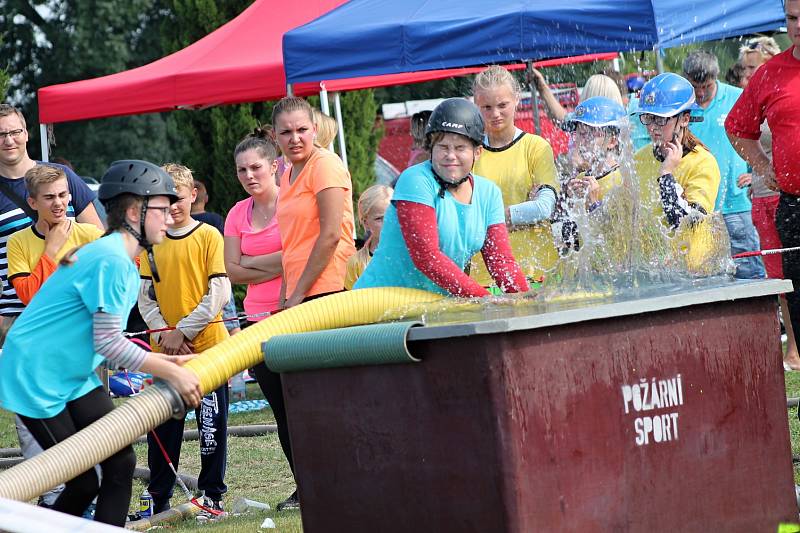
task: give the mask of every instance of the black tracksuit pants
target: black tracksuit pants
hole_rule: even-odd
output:
[[[777,230],[783,247],[800,247],[800,197],[794,196],[781,192],[775,220]],[[785,278],[791,280],[794,286],[794,292],[786,294],[791,323],[797,336],[800,326],[800,253],[796,252],[782,253],[783,273]]]
[[[228,489],[224,481],[227,461],[227,428],[229,399],[227,383],[204,397],[200,405],[195,410],[200,439],[201,470],[198,480],[198,488],[204,491],[205,496],[219,501]],[[148,489],[153,499],[154,511],[159,512],[165,509],[173,492],[176,479],[155,439],[148,432],[148,463],[151,473]],[[177,471],[178,471],[185,420],[171,419],[154,429]]]
[[[136,456],[131,446],[127,446],[99,464],[102,470],[102,482],[99,482],[94,466],[66,483],[65,488],[53,505],[54,510],[80,517],[96,496],[98,497],[94,520],[98,522],[124,527],[131,498],[133,473],[136,465]],[[101,386],[66,404],[66,408],[54,417],[45,419],[37,419],[20,416],[29,431],[43,449],[47,449],[71,436],[113,410],[114,406],[106,391]]]

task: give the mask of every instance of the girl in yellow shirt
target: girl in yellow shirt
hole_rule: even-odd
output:
[[[575,175],[567,180],[564,195],[560,198],[553,226],[553,233],[562,255],[581,248],[577,222],[571,218],[569,214],[591,213],[600,207],[609,191],[622,183],[619,161],[621,151],[620,128],[627,124],[627,113],[620,104],[608,98],[598,96],[587,99],[577,106],[574,112],[569,114],[564,123],[564,128],[572,133],[570,156],[573,162]]]
[[[727,242],[727,233],[716,228],[712,216],[720,180],[720,172],[714,157],[688,128],[692,108],[696,108],[694,90],[689,81],[673,73],[664,73],[650,80],[642,90],[639,107],[636,113],[650,136],[653,143],[640,149],[634,157],[639,178],[640,205],[660,219],[665,231],[671,239],[674,255],[685,257],[685,266],[689,273],[697,275],[714,274],[726,255],[720,256],[721,240]],[[642,250],[646,258],[650,255],[653,262],[659,262],[663,260],[648,242],[647,235],[642,235]]]
[[[558,256],[553,241],[549,223],[554,211],[558,189],[553,151],[548,142],[541,137],[521,131],[515,126],[514,119],[520,96],[519,84],[508,71],[499,66],[492,66],[476,76],[473,86],[474,100],[483,118],[485,125],[484,149],[481,157],[475,164],[474,173],[487,178],[500,187],[505,207],[507,227],[514,256],[528,278],[539,279],[553,267]],[[471,260],[470,275],[484,286],[492,282],[483,262],[476,256]]]

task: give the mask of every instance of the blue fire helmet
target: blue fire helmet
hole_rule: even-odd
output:
[[[573,112],[568,115],[565,121],[568,125],[568,129],[574,129],[576,123],[582,123],[594,127],[614,127],[619,128],[626,119],[627,114],[622,105],[608,98],[600,96],[596,96],[588,99],[578,105]]]
[[[650,114],[665,117],[671,117],[686,111],[690,111],[698,108],[695,102],[694,88],[688,80],[674,73],[664,73],[655,77],[645,84],[641,92],[638,109],[634,113],[639,114]]]

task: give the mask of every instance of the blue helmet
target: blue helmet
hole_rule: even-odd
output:
[[[655,77],[645,84],[640,95],[638,108],[634,113],[639,114],[650,114],[665,117],[671,117],[686,111],[696,109],[694,88],[688,80],[674,73],[664,73]]]
[[[608,98],[600,96],[596,96],[588,99],[579,104],[575,109],[574,112],[569,114],[565,121],[568,123],[569,129],[574,128],[576,123],[582,123],[592,127],[614,127],[619,128],[622,124],[627,114],[622,105]]]

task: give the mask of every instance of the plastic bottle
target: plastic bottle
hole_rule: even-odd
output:
[[[246,399],[246,385],[242,374],[241,372],[234,375],[231,380],[231,402],[241,401]]]
[[[152,497],[146,487],[142,493],[140,497],[139,504],[139,512],[140,516],[145,517],[152,516],[153,512],[153,501]]]

